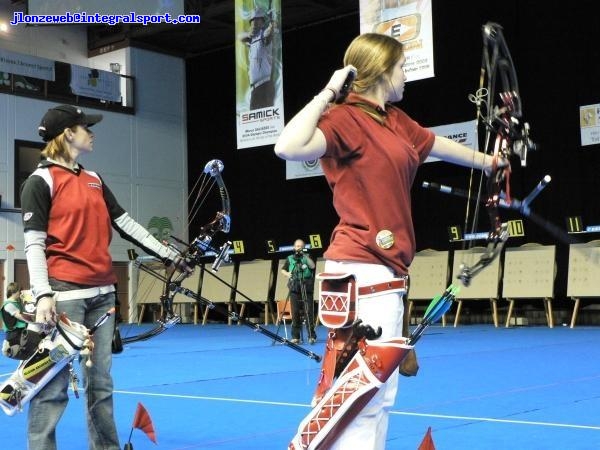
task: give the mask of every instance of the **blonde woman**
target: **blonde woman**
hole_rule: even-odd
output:
[[[385,35],[368,33],[356,37],[346,50],[343,69],[337,70],[324,88],[286,125],[275,146],[275,154],[286,160],[311,160],[319,158],[326,178],[333,194],[333,203],[340,220],[333,231],[329,246],[325,253],[325,273],[353,273],[359,286],[370,287],[385,285],[392,286],[359,299],[357,303],[357,317],[376,330],[381,327],[381,340],[403,335],[403,302],[408,284],[408,270],[415,253],[415,235],[412,222],[410,190],[418,167],[430,155],[458,165],[486,169],[492,166],[492,157],[483,155],[444,137],[436,136],[391,103],[402,101],[406,78],[403,68],[406,60],[401,42]],[[358,448],[367,450],[384,449],[387,432],[389,408],[394,404],[398,382],[398,371],[395,371],[364,408],[357,404],[350,407],[351,415],[357,415],[345,428],[338,423],[333,432],[338,435],[327,437],[332,449]],[[349,94],[346,98],[344,88],[353,79]]]

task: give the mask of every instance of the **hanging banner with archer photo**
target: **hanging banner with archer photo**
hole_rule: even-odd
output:
[[[408,81],[430,78],[434,76],[432,17],[431,0],[359,0],[360,18],[360,33],[374,32],[387,35],[395,38],[404,44],[404,52],[406,59],[404,70]]]
[[[236,103],[237,141],[238,149],[274,144],[284,126],[281,30],[281,0],[235,0],[235,9]]]

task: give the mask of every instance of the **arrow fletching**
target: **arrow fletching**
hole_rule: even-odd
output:
[[[437,307],[440,303],[442,301],[443,295],[436,295],[432,300],[428,306],[424,314],[424,319],[430,316],[432,309]]]
[[[444,292],[442,295],[436,295],[428,306],[421,322],[408,338],[408,344],[413,345],[418,341],[428,326],[429,326],[437,321],[448,311],[460,289],[458,286],[450,285]]]
[[[422,320],[430,324],[437,322],[449,309],[455,297],[458,292],[459,288],[451,284],[442,295],[434,297],[434,298],[428,307]]]

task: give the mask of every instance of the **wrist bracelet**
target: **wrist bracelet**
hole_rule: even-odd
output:
[[[331,87],[325,87],[321,92],[328,90],[333,93],[333,97],[330,101],[330,102],[334,102],[337,99],[338,95],[338,91]]]

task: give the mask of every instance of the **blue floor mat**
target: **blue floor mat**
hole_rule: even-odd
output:
[[[495,328],[489,324],[454,327],[431,326],[416,347],[421,369],[416,377],[402,378],[398,395],[390,419],[387,450],[416,449],[430,426],[436,449],[600,449],[600,327],[580,327],[573,329],[562,327]],[[131,438],[135,450],[238,449],[285,450],[301,419],[309,412],[309,404],[321,365],[316,361],[248,327],[212,324],[207,326],[179,325],[148,341],[129,344],[114,360],[113,371],[115,382],[115,414],[122,446]],[[58,429],[59,450],[81,450],[87,448],[83,399],[72,398]],[[12,417],[0,415],[3,440],[16,449],[26,447],[26,412]],[[153,444],[138,428],[132,431],[131,425],[138,401],[150,412],[157,435],[158,445]],[[15,362],[3,357],[0,361],[1,379],[5,379],[16,366]],[[320,328],[318,344],[304,347],[318,354],[322,354],[326,330]],[[148,326],[124,326],[122,333],[136,333]]]

